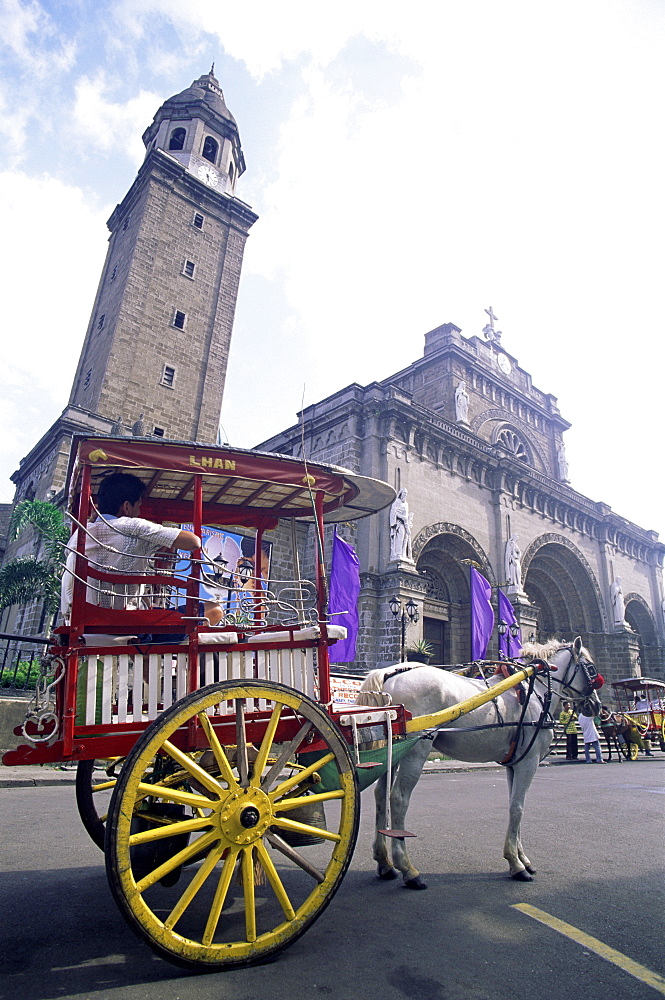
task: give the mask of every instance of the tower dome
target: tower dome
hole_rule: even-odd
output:
[[[214,113],[226,119],[235,126],[235,120],[226,106],[223,92],[218,81],[214,75],[214,64],[209,73],[203,75],[193,82],[189,87],[165,101],[157,113],[155,119],[164,112],[169,113],[184,105],[190,106],[195,103],[203,101]]]
[[[202,75],[184,90],[166,100],[158,110],[152,123],[142,136],[148,154],[155,149],[162,150],[184,165],[192,175],[220,193],[234,194],[237,178],[246,170],[236,121],[226,105],[223,92],[215,76],[214,63],[209,73]]]

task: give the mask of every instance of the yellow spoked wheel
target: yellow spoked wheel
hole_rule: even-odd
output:
[[[632,760],[637,760],[639,753],[639,745],[636,743],[630,742],[628,747],[629,751],[629,758]]]
[[[113,894],[128,923],[162,958],[203,971],[246,964],[267,958],[295,941],[323,911],[338,888],[353,854],[359,819],[359,796],[353,761],[337,727],[316,703],[283,685],[257,681],[225,681],[187,695],[147,728],[126,760],[114,790],[107,823],[106,867]],[[192,744],[195,736],[197,751],[189,754],[179,747]],[[325,822],[310,818],[324,806]]]

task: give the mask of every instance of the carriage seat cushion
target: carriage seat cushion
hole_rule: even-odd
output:
[[[203,632],[199,634],[198,639],[199,644],[214,645],[228,645],[237,644],[238,637],[236,632],[218,631],[220,632]]]
[[[210,632],[201,632],[198,637],[198,643],[208,645],[232,645],[238,642],[237,632],[231,631],[212,631]],[[289,631],[280,631],[278,632],[262,632],[254,636],[248,635],[245,641],[250,642],[255,641],[260,643],[285,641],[289,639]],[[315,640],[320,638],[320,629],[317,625],[293,631],[293,637],[295,641]],[[328,638],[336,640],[346,638],[347,632],[345,627],[330,624],[328,628]]]
[[[126,645],[134,643],[139,638],[135,635],[117,635],[105,634],[87,633],[82,636],[84,646],[97,647],[106,647],[116,645]]]
[[[319,626],[310,626],[305,628],[297,629],[293,630],[293,637],[294,641],[305,641],[318,640],[322,634]],[[289,631],[281,631],[279,632],[263,632],[259,633],[254,637],[256,641],[265,642],[274,642],[285,641],[289,639]],[[347,632],[345,627],[333,625],[327,626],[328,638],[336,640],[346,638]]]

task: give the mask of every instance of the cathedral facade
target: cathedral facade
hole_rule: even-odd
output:
[[[260,449],[300,455],[304,444],[307,458],[336,464],[391,482],[399,496],[392,510],[345,528],[345,538],[355,544],[362,568],[361,631],[354,667],[365,669],[399,660],[403,621],[407,647],[425,638],[433,649],[433,663],[460,663],[470,661],[470,566],[475,568],[491,583],[494,608],[501,588],[514,606],[524,640],[582,636],[601,670],[610,680],[634,674],[663,677],[664,622],[661,566],[665,549],[655,532],[645,531],[571,488],[562,434],[570,427],[559,411],[556,398],[534,387],[530,376],[503,347],[492,309],[482,337],[463,338],[460,329],[450,322],[426,334],[423,358],[389,378],[366,386],[354,384],[304,410],[298,424],[260,444]],[[487,655],[498,655],[498,633],[495,629]]]

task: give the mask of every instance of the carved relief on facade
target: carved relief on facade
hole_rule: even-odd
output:
[[[492,585],[496,585],[494,573],[486,555],[473,536],[463,528],[458,525],[447,522],[431,524],[422,529],[412,544],[413,558],[417,561],[427,543],[438,535],[453,534],[465,541],[475,553],[482,573]]]
[[[471,431],[494,445],[499,444],[520,460],[533,464],[534,468],[544,474],[551,476],[552,472],[540,442],[536,440],[531,427],[527,430],[522,426],[517,427],[515,418],[518,414],[506,408],[493,408],[486,410],[474,417],[471,423]],[[504,439],[500,440],[502,434]],[[527,457],[523,457],[524,452]]]

